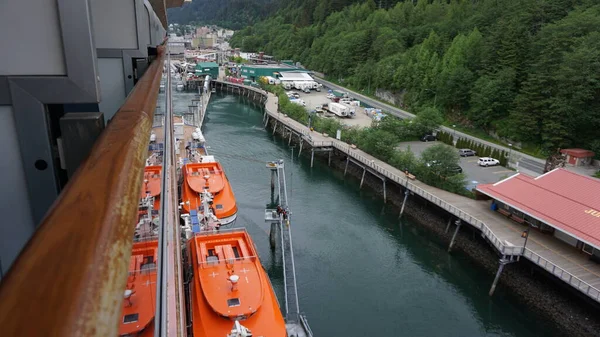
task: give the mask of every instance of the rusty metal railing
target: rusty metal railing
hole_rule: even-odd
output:
[[[125,287],[145,160],[148,149],[149,136],[158,95],[165,53],[161,46],[158,55],[136,85],[94,146],[89,156],[66,187],[47,214],[40,227],[25,247],[0,285],[0,336],[117,336],[122,298]]]

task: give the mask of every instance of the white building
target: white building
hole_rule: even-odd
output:
[[[291,71],[287,72],[280,72],[279,79],[283,85],[287,88],[294,88],[300,90],[304,90],[305,88],[312,89],[316,89],[320,86],[308,73],[301,71]]]

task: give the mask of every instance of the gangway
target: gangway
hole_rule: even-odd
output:
[[[313,335],[311,330],[304,315],[300,313],[298,300],[292,239],[290,218],[291,214],[288,203],[284,165],[283,159],[278,161],[268,162],[266,166],[271,170],[271,203],[267,208],[265,212],[265,221],[271,223],[271,243],[274,247],[277,233],[281,233],[280,238],[283,265],[286,317],[286,325],[289,337],[312,337]],[[275,180],[277,180],[277,199],[274,198]],[[275,209],[271,208],[276,205]]]

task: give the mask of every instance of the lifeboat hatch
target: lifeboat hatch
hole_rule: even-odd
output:
[[[227,303],[229,307],[233,307],[240,306],[240,302],[239,298],[238,298],[227,299]]]
[[[127,324],[128,323],[133,323],[138,321],[139,315],[138,313],[134,313],[136,314],[131,314],[125,315],[123,319],[123,323]]]

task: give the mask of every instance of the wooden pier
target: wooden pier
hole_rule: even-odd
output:
[[[454,220],[450,219],[446,231],[450,230],[454,222],[454,234],[449,247],[450,251],[455,238],[462,224],[466,224],[477,229],[490,245],[494,247],[500,256],[498,273],[490,290],[491,295],[505,265],[512,262],[516,262],[521,258],[525,258],[600,304],[600,265],[579,254],[574,248],[554,238],[534,231],[530,232],[526,247],[522,238],[523,226],[508,219],[497,212],[490,210],[490,201],[478,201],[427,185],[416,179],[409,179],[405,173],[390,165],[344,142],[310,130],[304,125],[278,112],[277,97],[271,93],[267,93],[262,90],[232,83],[226,84],[231,87],[231,92],[243,92],[244,88],[266,95],[263,121],[266,128],[272,121],[274,134],[278,128],[289,144],[294,138],[298,140],[300,147],[299,156],[304,148],[311,148],[311,167],[314,159],[314,151],[329,151],[329,164],[331,160],[331,153],[335,150],[347,156],[346,169],[350,162],[363,170],[361,185],[364,181],[365,174],[369,173],[382,180],[385,201],[387,201],[386,184],[391,183],[401,186],[405,194],[403,205],[411,195],[417,195],[449,213]]]

